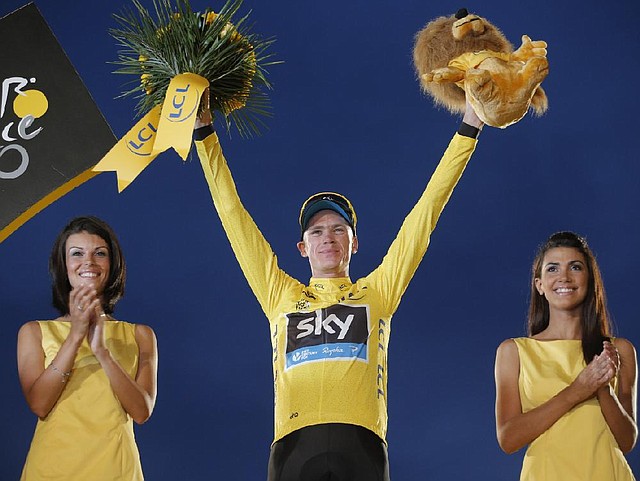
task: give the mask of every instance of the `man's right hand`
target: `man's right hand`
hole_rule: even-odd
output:
[[[201,113],[197,117],[194,126],[194,130],[202,127],[211,125],[213,120],[210,108],[210,90],[208,86],[203,93],[201,99]]]

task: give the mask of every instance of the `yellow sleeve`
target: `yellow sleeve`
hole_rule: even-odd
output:
[[[278,267],[277,257],[240,200],[232,176],[222,152],[217,135],[213,133],[201,141],[195,141],[196,147],[214,204],[238,262],[251,288],[267,317],[271,319],[278,299],[281,295],[282,290],[298,283]]]
[[[377,285],[386,304],[384,307],[389,317],[394,313],[407,287],[426,251],[430,241],[430,236],[441,214],[464,170],[477,144],[477,140],[456,133],[450,143],[419,200],[405,219],[396,238],[392,243],[382,262],[368,277],[372,283]]]

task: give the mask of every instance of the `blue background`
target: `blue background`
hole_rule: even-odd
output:
[[[252,140],[220,135],[242,199],[290,274],[303,280],[309,277],[308,263],[296,252],[298,207],[310,193],[327,189],[346,193],[355,205],[359,219],[360,250],[351,263],[352,279],[368,274],[379,263],[407,212],[417,199],[460,120],[435,107],[420,92],[412,66],[412,37],[429,20],[464,6],[496,23],[516,46],[522,34],[547,41],[550,73],[543,85],[551,102],[549,112],[539,120],[529,117],[503,131],[485,127],[477,151],[442,216],[427,253],[394,318],[389,355],[389,446],[392,479],[517,480],[523,452],[509,456],[501,452],[495,439],[493,362],[496,346],[505,338],[524,334],[530,265],[536,246],[554,231],[569,229],[586,235],[598,256],[618,334],[640,345],[638,310],[640,163],[633,146],[639,136],[637,83],[640,73],[640,1],[542,0],[531,4],[501,0],[482,2],[360,0],[315,2],[246,0],[241,12],[251,12],[256,32],[278,38],[272,50],[285,63],[271,68],[273,116],[264,135]],[[272,381],[268,325],[238,267],[215,212],[197,158],[183,162],[173,153],[164,153],[123,194],[117,194],[115,174],[97,176],[41,212],[0,245],[0,383],[2,387],[0,480],[18,479],[36,421],[23,399],[16,374],[15,347],[17,329],[27,320],[53,318],[46,261],[54,238],[70,217],[94,214],[110,222],[120,237],[129,266],[127,293],[115,312],[119,319],[150,324],[158,336],[160,357],[158,401],[152,419],[136,431],[147,480],[264,480],[272,431]],[[133,125],[133,100],[115,99],[129,79],[111,74],[118,49],[107,31],[126,1],[48,1],[38,5],[118,138]],[[3,0],[0,16],[20,7],[23,1]],[[637,476],[640,472],[639,448],[627,456]],[[221,2],[192,1],[195,9],[220,8]]]

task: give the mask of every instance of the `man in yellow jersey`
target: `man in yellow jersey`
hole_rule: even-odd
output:
[[[356,213],[350,201],[343,195],[330,192],[315,194],[303,203],[299,216],[301,238],[297,245],[302,256],[309,259],[312,277],[308,283],[299,282],[279,268],[275,254],[242,204],[207,111],[199,118],[195,132],[196,146],[217,212],[242,270],[270,323],[275,395],[275,434],[268,467],[268,481],[306,481],[329,480],[356,481],[390,480],[385,436],[387,431],[387,353],[391,319],[405,290],[427,249],[431,232],[474,150],[482,124],[468,104],[463,120],[422,195],[407,217],[381,264],[367,276],[352,282],[349,276],[349,263],[358,246]]]

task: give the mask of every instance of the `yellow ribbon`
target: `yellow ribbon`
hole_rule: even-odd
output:
[[[156,139],[154,144],[153,151],[159,153],[173,147],[183,160],[186,160],[190,147],[195,123],[202,94],[209,85],[209,81],[201,76],[190,73],[184,73],[173,78],[169,84],[163,105]]]
[[[149,112],[124,136],[114,146],[92,170],[97,172],[116,171],[118,181],[118,191],[121,192],[153,161],[158,154],[153,151],[154,142],[157,132],[161,110],[161,106],[157,106]]]
[[[170,83],[162,106],[157,106],[145,115],[103,158],[92,170],[96,172],[116,171],[118,180],[118,191],[121,192],[161,153],[172,146],[184,161],[191,147],[192,135],[202,94],[209,85],[209,80],[191,73],[184,73],[173,78]]]

